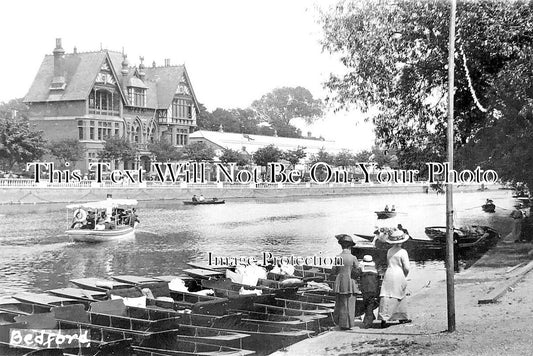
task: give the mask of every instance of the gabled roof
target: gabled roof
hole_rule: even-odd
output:
[[[54,76],[54,55],[45,56],[30,89],[25,97],[23,102],[40,102],[86,100],[95,82],[96,77],[106,57],[111,64],[110,68],[114,76],[125,105],[129,104],[122,86],[122,63],[124,58],[122,53],[113,51],[103,50],[94,52],[86,52],[65,54],[64,61],[66,87],[62,90],[49,90]],[[199,112],[199,106],[184,64],[174,66],[150,67],[144,68],[145,76],[143,81],[136,74],[139,70],[135,67],[129,67],[126,79],[126,84],[140,88],[146,88],[146,108],[167,109],[171,106],[172,101],[180,83],[184,80],[188,84],[197,112]]]
[[[252,154],[259,149],[272,144],[282,150],[293,150],[299,147],[304,147],[307,154],[316,154],[323,148],[329,153],[339,153],[342,149],[333,141],[327,141],[297,138],[278,137],[236,133],[231,133],[211,131],[200,130],[188,135],[191,142],[201,140],[205,140],[217,145],[222,148],[231,149],[241,151],[245,148],[245,151]]]
[[[161,109],[165,109],[169,108],[180,83],[183,77],[189,86],[197,112],[199,110],[199,106],[187,73],[186,69],[184,65],[173,65],[175,66],[152,67],[148,67],[144,70],[146,75],[145,82],[150,87],[150,82],[155,86],[157,95],[157,107]]]
[[[24,99],[24,102],[72,101],[77,100],[86,100],[94,84],[95,79],[105,59],[108,59],[112,64],[111,69],[118,83],[119,81],[116,74],[116,64],[113,58],[115,55],[110,56],[108,51],[100,51],[96,52],[73,53],[64,55],[64,63],[66,87],[62,90],[50,90],[50,86],[54,75],[54,55],[46,55],[28,92]],[[122,96],[123,94],[119,87]]]

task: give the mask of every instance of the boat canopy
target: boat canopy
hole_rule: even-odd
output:
[[[69,209],[73,209],[82,208],[91,210],[104,209],[115,208],[121,206],[134,206],[138,204],[138,201],[134,199],[107,199],[101,201],[70,204],[66,206],[68,210]]]

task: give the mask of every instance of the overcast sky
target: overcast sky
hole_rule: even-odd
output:
[[[210,110],[218,108],[244,108],[274,88],[286,86],[302,86],[308,89],[318,98],[324,98],[328,93],[322,86],[330,72],[340,70],[340,64],[327,53],[323,53],[319,42],[321,34],[316,7],[328,7],[334,0],[319,1],[290,0],[206,0],[172,1],[156,0],[146,1],[96,0],[90,1],[18,0],[2,3],[2,20],[0,26],[2,49],[0,57],[3,79],[0,85],[0,101],[6,101],[26,94],[45,54],[51,54],[55,44],[55,38],[62,38],[63,47],[69,54],[76,45],[79,52],[106,49],[120,51],[124,48],[131,65],[138,65],[140,56],[144,56],[146,65],[151,65],[153,61],[162,66],[165,58],[170,58],[172,65],[185,63],[198,100]],[[314,135],[320,135],[354,151],[369,148],[374,143],[371,124],[362,123],[358,111],[335,114],[329,113],[324,120],[310,128]]]

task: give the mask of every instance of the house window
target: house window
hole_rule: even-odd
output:
[[[177,129],[176,140],[176,145],[181,146],[187,145],[188,141],[188,134],[187,136],[188,130],[186,129]]]
[[[119,136],[120,132],[120,128],[119,123],[115,123],[114,126],[114,136]]]
[[[140,142],[141,133],[141,129],[140,125],[136,122],[135,121],[133,128],[133,142],[138,143]]]
[[[153,124],[151,124],[149,129],[148,132],[148,142],[153,143],[155,139],[155,125]]]
[[[94,140],[95,138],[95,121],[90,121],[90,125],[89,134],[90,132],[89,138],[90,140]]]
[[[129,87],[128,90],[128,99],[131,104],[131,105],[139,107],[145,107],[146,105],[146,89],[141,88]]]
[[[103,127],[102,129],[103,124],[102,122],[98,122],[98,140],[103,140]]]
[[[92,90],[89,96],[89,112],[94,114],[107,115],[118,115],[119,105],[119,101],[116,99],[111,91],[103,89],[96,90]]]
[[[182,99],[174,99],[172,103],[172,117],[175,118],[192,118],[192,109],[191,102],[190,100]]]
[[[83,140],[84,138],[84,124],[83,120],[78,120],[78,130],[79,140]]]

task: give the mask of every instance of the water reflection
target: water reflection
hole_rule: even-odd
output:
[[[340,233],[372,234],[374,226],[394,226],[400,222],[415,237],[423,237],[425,226],[445,225],[445,197],[432,194],[391,194],[341,197],[262,199],[258,201],[246,200],[227,201],[226,205],[198,206],[183,206],[180,201],[146,202],[139,207],[140,228],[134,239],[96,244],[70,243],[64,233],[68,222],[61,205],[50,206],[47,212],[41,205],[37,213],[26,213],[23,207],[17,207],[0,217],[0,288],[6,295],[22,291],[36,291],[67,286],[69,279],[90,276],[104,277],[116,274],[154,275],[161,274],[175,274],[191,260],[206,260],[209,251],[218,256],[254,256],[261,259],[263,251],[278,255],[310,256],[314,255],[335,256],[340,252],[334,236]],[[476,224],[493,226],[503,234],[509,233],[511,221],[508,217],[513,204],[509,191],[458,193],[454,196],[456,225]],[[411,280],[423,280],[426,273],[440,273],[444,271],[442,262],[416,263]],[[386,205],[395,205],[399,215],[392,219],[377,220],[374,211],[382,209]],[[480,207],[489,196],[497,204],[496,214],[483,213]]]

